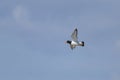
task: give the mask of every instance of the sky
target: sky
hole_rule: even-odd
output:
[[[120,22],[120,9],[119,11],[120,5],[119,6],[120,0],[0,0],[0,80],[120,80]],[[78,35],[79,41],[85,41],[85,47],[77,47],[73,50],[71,50],[68,44],[65,44],[66,40],[71,40],[71,34],[76,27],[78,30]]]

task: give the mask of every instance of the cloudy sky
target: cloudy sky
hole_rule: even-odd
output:
[[[120,0],[0,0],[0,80],[120,80],[120,9],[119,11],[120,5],[119,6]],[[65,44],[65,40],[71,39],[71,34],[76,27],[77,27],[79,31],[79,36],[78,34],[79,40],[85,41],[85,47],[76,47],[76,49],[72,50],[69,47],[69,45]]]

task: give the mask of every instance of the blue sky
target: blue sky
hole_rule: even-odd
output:
[[[0,3],[0,61],[0,80],[120,80],[120,30],[120,9],[119,0],[60,0],[59,1],[55,0],[1,0]],[[76,27],[77,27],[79,31],[79,36],[78,34],[79,40],[85,41],[85,47],[78,47],[72,51],[69,47],[69,45],[65,44],[65,40],[71,39],[71,34]]]

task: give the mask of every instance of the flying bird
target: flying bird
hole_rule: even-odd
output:
[[[78,38],[78,29],[76,28],[72,34],[71,36],[72,40],[67,40],[66,43],[68,43],[70,45],[71,49],[73,49],[77,46],[82,46],[83,48],[84,44],[84,41],[80,41],[79,43]]]

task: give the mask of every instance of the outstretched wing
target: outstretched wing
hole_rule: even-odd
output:
[[[73,41],[77,41],[76,42],[78,41],[78,36],[77,38],[78,32],[77,27],[72,34],[71,36]]]

